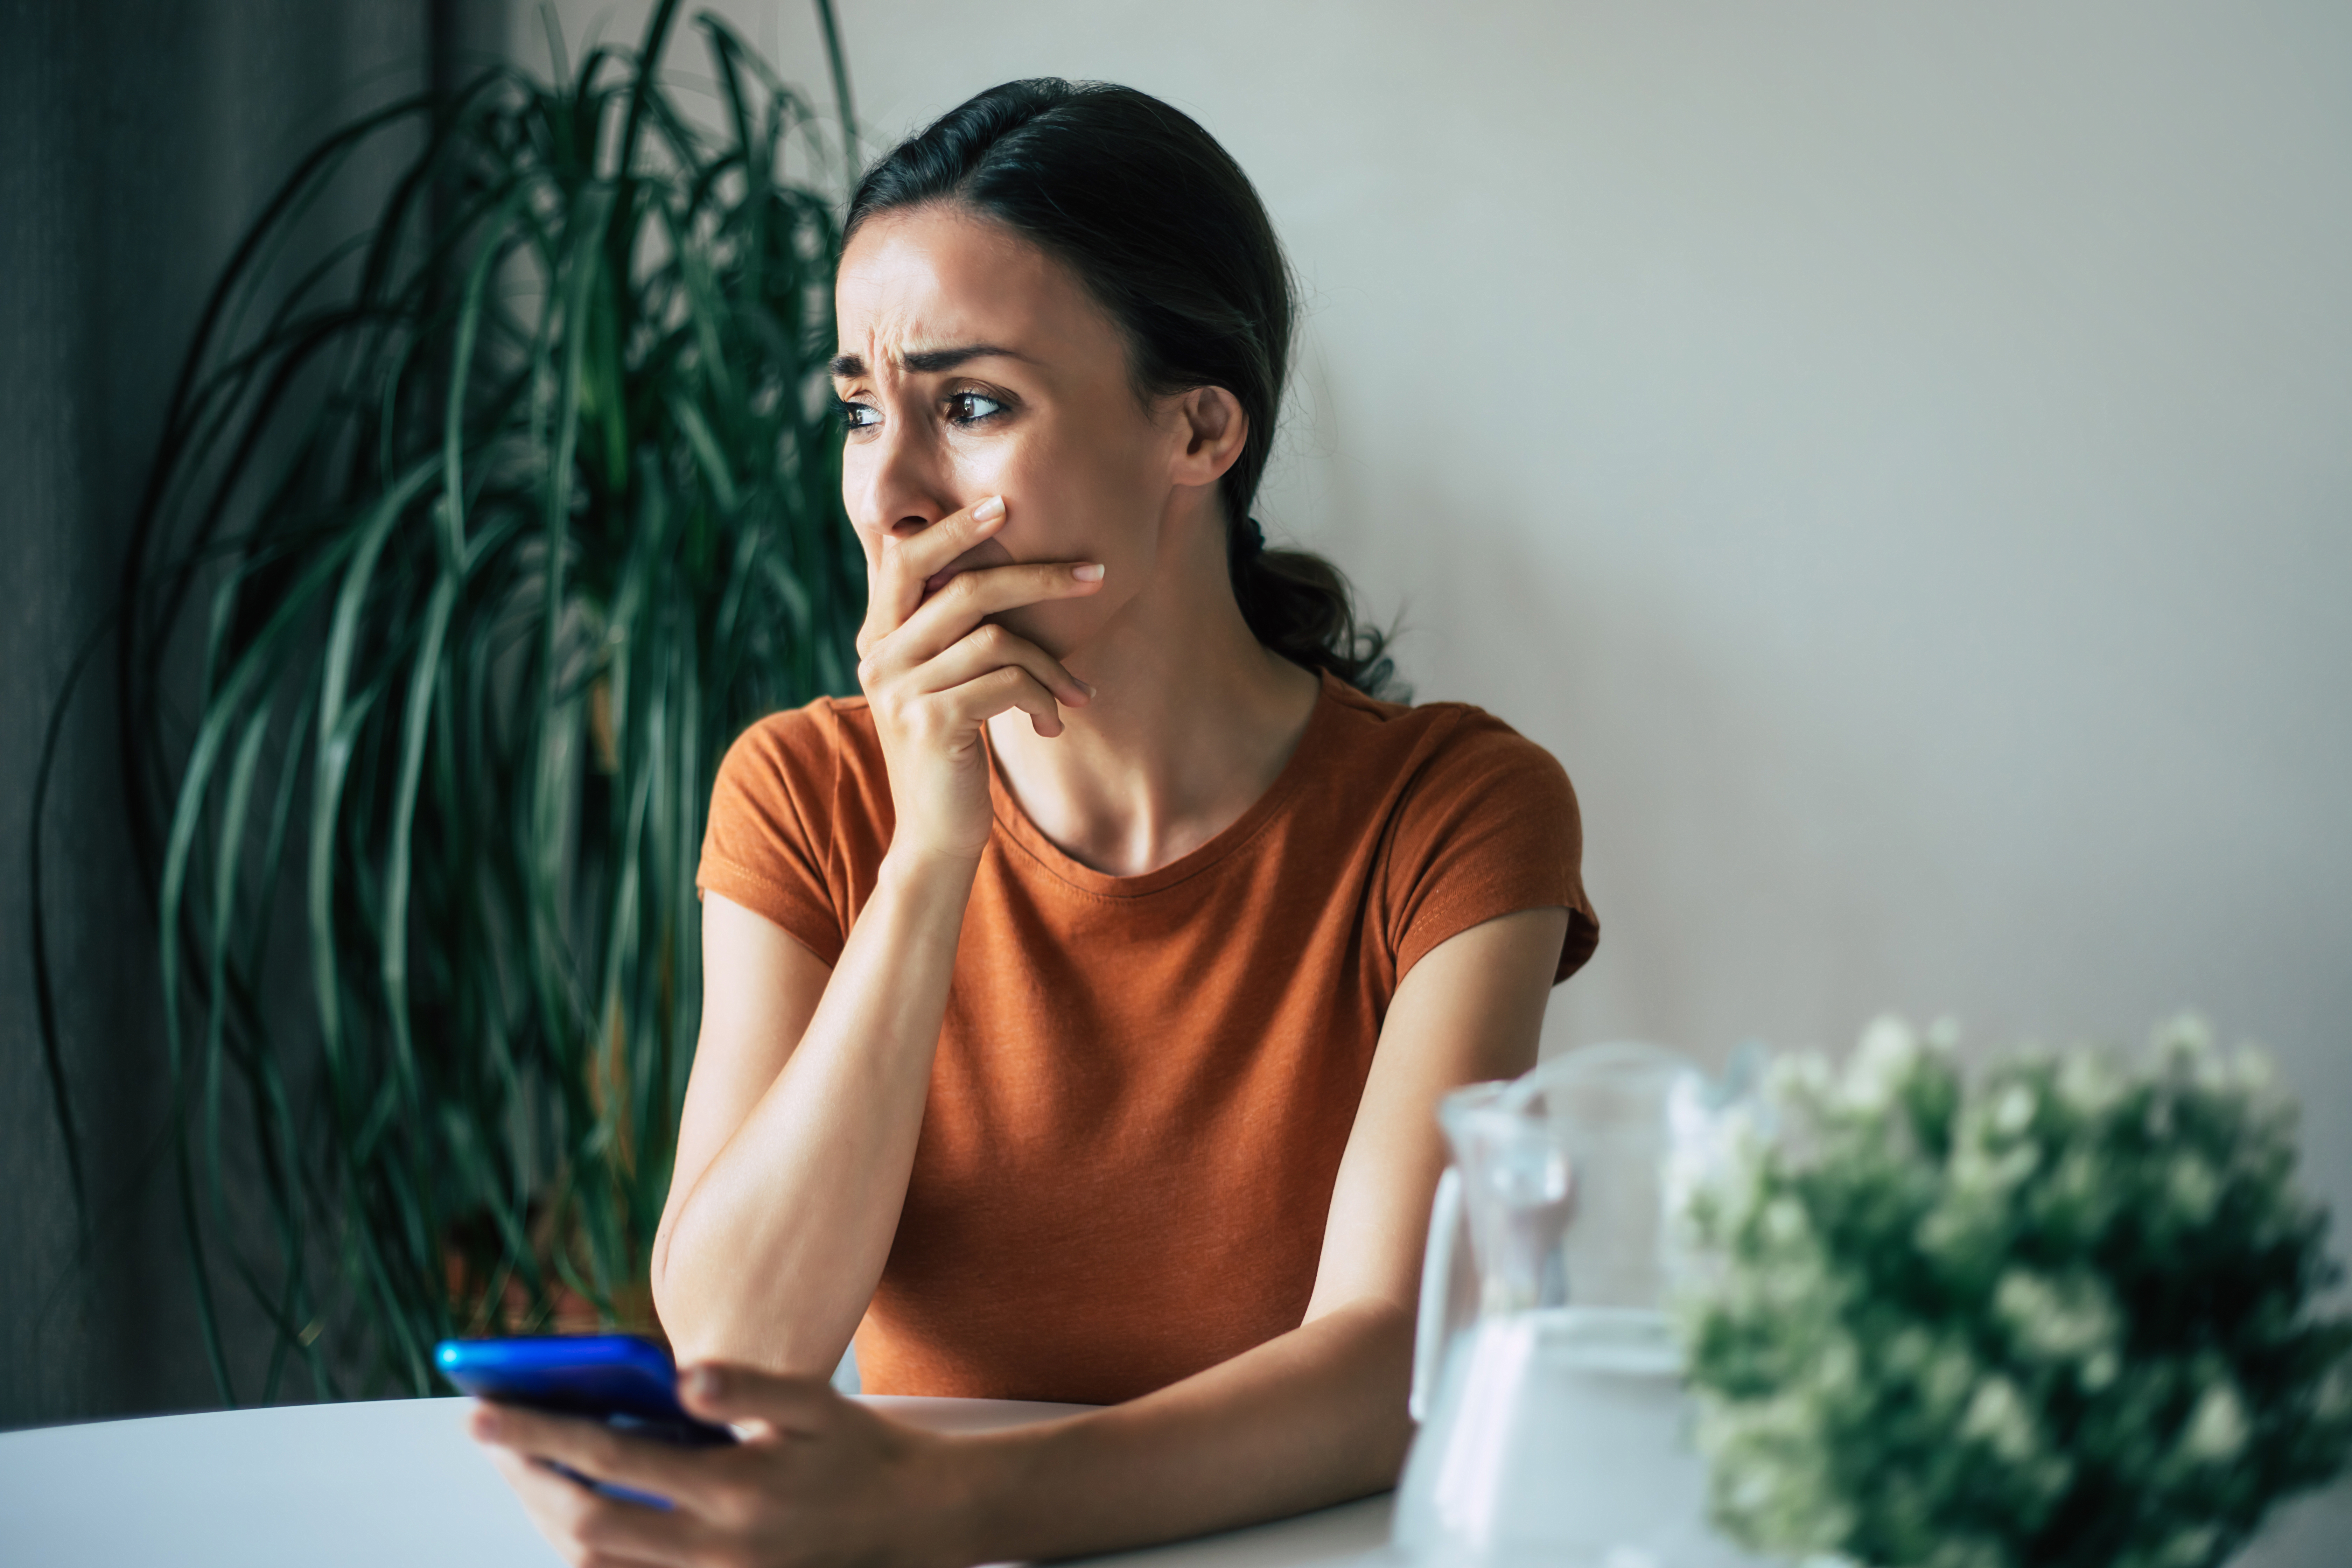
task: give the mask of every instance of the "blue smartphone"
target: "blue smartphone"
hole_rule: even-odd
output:
[[[719,1446],[737,1441],[730,1428],[698,1420],[685,1410],[677,1399],[676,1365],[665,1347],[633,1334],[441,1341],[435,1360],[443,1375],[462,1391],[478,1397],[564,1415],[600,1420],[625,1432],[691,1447]],[[559,1465],[562,1473],[604,1495],[667,1510],[668,1500],[593,1479]]]

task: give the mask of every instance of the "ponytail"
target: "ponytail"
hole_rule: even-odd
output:
[[[1245,622],[1259,642],[1283,657],[1309,668],[1324,668],[1343,682],[1370,695],[1409,702],[1411,692],[1397,681],[1386,635],[1379,627],[1360,624],[1349,581],[1335,564],[1318,554],[1299,550],[1265,548],[1262,531],[1254,519],[1244,519],[1244,528],[1229,532],[1229,570],[1235,597]]]

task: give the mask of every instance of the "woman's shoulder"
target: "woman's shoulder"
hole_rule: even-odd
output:
[[[775,711],[750,724],[736,739],[720,766],[720,779],[746,784],[761,779],[791,784],[823,776],[830,784],[845,770],[861,773],[880,763],[880,748],[870,709],[864,696],[847,698],[824,696],[797,708]]]
[[[749,725],[735,742],[735,748],[774,756],[834,755],[845,747],[858,748],[877,744],[868,700],[863,696],[848,697],[821,696],[800,707],[772,712]]]
[[[821,698],[802,707],[768,715],[747,727],[730,746],[713,784],[696,883],[776,922],[828,964],[837,958],[851,916],[840,895],[843,870],[877,860],[887,839],[887,821],[876,819],[877,802],[887,813],[887,781],[865,700]]]
[[[1534,787],[1564,795],[1572,812],[1573,797],[1564,769],[1552,753],[1489,711],[1467,702],[1449,700],[1411,704],[1382,700],[1351,688],[1326,674],[1323,697],[1334,710],[1332,759],[1341,769],[1409,777],[1412,795]]]
[[[1382,783],[1387,797],[1377,816],[1384,849],[1381,885],[1400,975],[1445,938],[1492,918],[1527,909],[1564,906],[1571,913],[1554,981],[1565,978],[1591,957],[1599,930],[1581,881],[1582,826],[1576,796],[1564,768],[1549,752],[1490,712],[1464,701],[1410,705],[1382,701],[1327,680],[1336,741],[1325,756],[1337,792]]]
[[[879,742],[866,698],[821,697],[798,708],[774,712],[751,723],[733,742],[719,766],[712,795],[713,817],[742,812],[772,824],[786,816],[804,824],[818,816],[830,816],[843,797],[859,798],[871,793],[867,786],[877,782],[887,801],[887,780]]]

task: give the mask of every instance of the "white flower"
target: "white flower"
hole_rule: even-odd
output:
[[[2331,1367],[2320,1384],[2315,1402],[2315,1413],[2320,1421],[2333,1423],[2352,1413],[2352,1361],[2339,1360]]]
[[[2111,1177],[2103,1170],[2101,1161],[2089,1150],[2077,1147],[2069,1150],[2059,1161],[2048,1178],[2047,1189],[2054,1199],[2087,1209],[2097,1205]]]
[[[1814,1110],[1828,1099],[1835,1078],[1825,1057],[1816,1051],[1792,1053],[1777,1059],[1766,1072],[1765,1083],[1768,1098],[1773,1102],[1801,1110]]]
[[[2197,1463],[2227,1464],[2235,1460],[2243,1450],[2249,1432],[2244,1408],[2233,1384],[2223,1375],[2207,1388],[2183,1428],[2178,1450],[2183,1458]]]
[[[2042,1152],[2039,1144],[2021,1140],[1994,1153],[1985,1146],[1983,1127],[1973,1118],[1965,1118],[1956,1141],[1948,1172],[1954,1191],[1963,1197],[1999,1196],[2025,1180],[2039,1165]]]
[[[2183,1153],[2173,1160],[2167,1173],[2167,1194],[2179,1212],[2190,1224],[2201,1224],[2210,1218],[2221,1194],[2221,1183],[2209,1162],[2193,1153]]]
[[[1840,1337],[1822,1349],[1812,1368],[1812,1386],[1818,1394],[1844,1394],[1860,1384],[1860,1360],[1851,1339]]]
[[[1802,1207],[1793,1199],[1783,1196],[1774,1198],[1765,1207],[1760,1217],[1763,1230],[1769,1240],[1784,1245],[1791,1244],[1802,1238],[1807,1231],[1807,1219]]]
[[[2021,1462],[2032,1455],[2037,1445],[2032,1417],[2012,1383],[1995,1373],[1979,1383],[1960,1422],[1962,1436],[1983,1441],[1998,1457],[2011,1462]]]
[[[2157,1026],[2152,1037],[2153,1048],[2169,1072],[2187,1077],[2201,1089],[2212,1090],[2225,1089],[2231,1069],[2217,1051],[2210,1025],[2195,1014],[2183,1014]]]
[[[2184,1012],[2158,1025],[2152,1033],[2152,1046],[2160,1056],[2193,1058],[2210,1054],[2214,1047],[2214,1036],[2210,1023],[2195,1012]]]
[[[2199,1525],[2183,1529],[2169,1539],[2152,1561],[2158,1568],[2198,1568],[2209,1561],[2220,1532],[2217,1527],[2210,1525]]]
[[[1920,1381],[1921,1391],[1934,1409],[1944,1411],[1957,1408],[1969,1390],[1975,1385],[1980,1370],[1975,1359],[1958,1340],[1948,1340],[1937,1349]]]
[[[1837,1101],[1843,1109],[1868,1113],[1885,1110],[1915,1069],[1922,1049],[1918,1037],[1907,1021],[1895,1015],[1885,1015],[1874,1020],[1863,1033],[1856,1052],[1849,1063],[1837,1091]]]
[[[2019,1268],[2003,1272],[1995,1288],[1994,1310],[2023,1349],[2050,1360],[2084,1361],[2112,1351],[2118,1338],[2118,1315],[2108,1290],[2096,1279],[2080,1271],[2056,1280]]]
[[[2011,1083],[2005,1087],[1993,1100],[1990,1121],[1994,1131],[2004,1135],[2013,1136],[2023,1131],[2032,1122],[2036,1106],[2035,1098],[2031,1089],[2023,1083]]]
[[[2235,1086],[2244,1092],[2259,1095],[2270,1091],[2275,1081],[2274,1068],[2267,1053],[2258,1047],[2246,1045],[2239,1047],[2233,1055],[2231,1067]]]
[[[2059,1063],[2056,1084],[2060,1099],[2069,1109],[2085,1117],[2095,1117],[2106,1111],[2121,1095],[2125,1084],[2103,1054],[2094,1050],[2077,1050],[2066,1053]]]

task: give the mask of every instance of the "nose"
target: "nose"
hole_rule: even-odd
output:
[[[943,453],[918,421],[902,416],[887,418],[868,440],[851,442],[844,455],[844,500],[852,521],[859,531],[877,540],[887,535],[908,537],[919,533],[958,508],[948,482]]]

